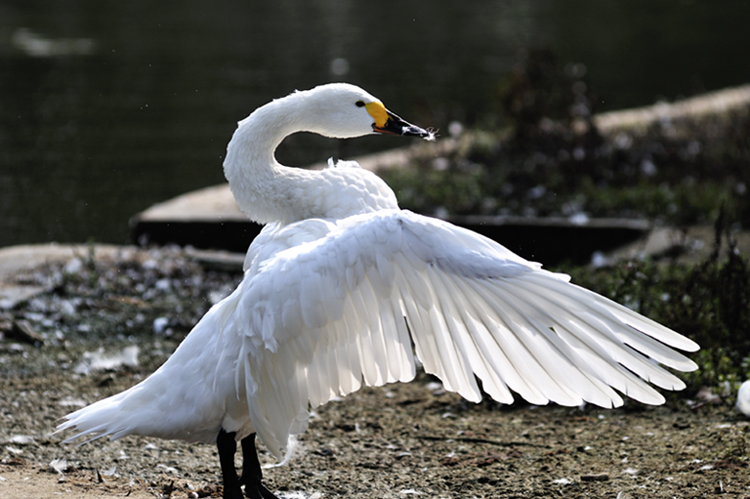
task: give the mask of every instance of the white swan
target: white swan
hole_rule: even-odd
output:
[[[681,380],[660,365],[686,372],[698,366],[675,350],[696,351],[698,344],[610,300],[569,283],[566,276],[545,271],[485,237],[441,221],[398,209],[394,192],[374,174],[351,164],[315,171],[284,167],[275,160],[274,151],[284,137],[302,130],[333,137],[355,137],[377,132],[433,138],[431,133],[407,123],[386,110],[381,102],[358,87],[346,84],[328,84],[272,101],[241,121],[228,146],[224,169],[238,204],[251,218],[267,225],[247,250],[244,278],[234,293],[210,309],[165,364],[138,385],[68,415],[58,429],[77,428],[80,435],[120,437],[131,434],[217,443],[225,483],[224,498],[240,499],[243,484],[247,495],[255,499],[275,497],[263,487],[254,444],[255,433],[275,457],[282,459],[291,434],[305,430],[309,409],[367,386],[414,379],[416,355],[426,371],[440,377],[446,388],[478,403],[482,396],[476,378],[493,399],[510,404],[513,390],[533,404],[557,403],[572,406],[587,401],[607,408],[623,404],[620,392],[647,404],[661,404],[665,399],[646,382],[671,391],[685,387]],[[237,440],[241,441],[245,458],[242,477],[238,479],[232,462]]]

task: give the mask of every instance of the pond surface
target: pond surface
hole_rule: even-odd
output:
[[[162,2],[97,0],[59,1],[16,0],[0,3],[0,245],[53,241],[127,242],[129,217],[155,203],[187,191],[222,182],[221,160],[236,122],[270,99],[325,82],[343,80],[358,84],[382,99],[394,111],[416,124],[444,129],[454,119],[469,125],[491,123],[497,106],[497,89],[510,68],[532,47],[551,47],[563,62],[583,64],[600,100],[599,111],[635,106],[750,82],[750,3],[745,1],[686,1],[514,0],[475,2],[432,1],[362,2],[339,0],[252,2],[238,0]],[[333,156],[348,156],[409,144],[393,137],[370,137],[342,143],[299,134],[284,142],[278,156],[286,164],[303,165]]]

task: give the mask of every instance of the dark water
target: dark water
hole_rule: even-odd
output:
[[[223,181],[220,162],[236,122],[269,99],[324,82],[344,80],[361,85],[404,117],[421,125],[443,128],[454,119],[468,124],[485,123],[494,105],[497,85],[523,51],[538,46],[552,47],[564,62],[585,63],[591,83],[601,98],[600,110],[650,104],[661,98],[671,99],[750,81],[750,1],[609,0],[517,0],[470,2],[287,0],[268,2],[241,0],[159,2],[98,0],[66,1],[7,0],[0,3],[0,245],[48,241],[95,241],[121,243],[128,240],[128,217],[154,203],[191,190]],[[285,142],[279,158],[289,164],[305,164],[336,155],[349,156],[408,143],[392,137],[371,137],[340,143],[299,134]]]

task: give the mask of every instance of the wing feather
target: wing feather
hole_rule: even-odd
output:
[[[356,327],[356,313],[354,309],[352,300],[346,300],[345,302],[342,320],[337,322],[336,326],[339,330],[346,353],[346,359],[349,361],[347,365],[342,365],[341,368],[346,369],[350,372],[352,380],[351,385],[351,389],[347,391],[343,385],[339,394],[343,396],[357,390],[361,387],[364,376],[364,372],[366,367],[364,359],[360,352],[359,343],[359,331]]]
[[[464,325],[456,320],[458,314],[449,289],[445,285],[435,267],[427,267],[427,279],[431,283],[434,294],[433,298],[436,305],[431,308],[437,321],[432,328],[438,339],[438,346],[443,362],[448,364],[447,375],[454,385],[453,391],[457,392],[469,400],[475,402],[481,401],[481,393],[475,379],[472,367],[474,363],[480,361],[479,357]]]
[[[469,352],[472,369],[483,383],[483,389],[496,400],[510,404],[514,400],[503,379],[504,375],[514,377],[515,371],[508,368],[507,358],[492,337],[491,333],[481,322],[481,314],[477,314],[473,305],[476,299],[475,295],[465,289],[463,279],[450,280],[447,275],[440,276],[445,283],[445,287],[449,289],[461,289],[462,293],[452,293],[455,303],[445,303],[449,310],[448,316],[452,318],[452,329],[457,330],[453,337],[459,337]]]
[[[388,299],[381,302],[381,310],[380,317],[381,331],[385,347],[385,357],[388,366],[386,379],[389,384],[399,380],[402,367],[401,360],[401,350],[399,347],[399,342],[398,327],[397,327],[392,306],[391,300]]]
[[[387,364],[386,352],[382,329],[381,316],[381,303],[368,278],[363,280],[358,289],[360,290],[362,298],[361,318],[363,327],[360,333],[367,342],[363,342],[363,348],[367,348],[370,353],[370,360],[376,368],[376,376],[366,383],[371,386],[380,386],[386,383],[388,369]]]
[[[596,382],[596,378],[590,377],[588,370],[578,367],[586,363],[563,339],[558,332],[559,325],[543,306],[541,315],[528,308],[528,297],[523,297],[516,293],[507,293],[502,295],[505,302],[519,317],[515,320],[527,322],[529,335],[520,337],[524,344],[534,357],[540,367],[545,370],[556,383],[558,391],[554,388],[549,399],[564,405],[577,405],[586,400],[606,406],[611,405],[613,392],[610,390],[602,391],[601,384]],[[563,399],[552,398],[563,396]]]
[[[593,341],[593,335],[608,348],[614,359],[624,364],[645,379],[663,388],[672,389],[685,388],[681,380],[636,352],[640,352],[671,367],[681,370],[690,370],[697,366],[687,358],[657,342],[645,334],[618,320],[608,309],[601,306],[603,298],[587,291],[591,305],[587,305],[584,301],[562,300],[566,295],[552,295],[550,290],[554,289],[554,283],[548,288],[538,288],[527,291],[528,283],[522,283],[515,287],[516,292],[526,297],[527,301],[533,298],[544,304],[548,315],[553,309],[558,322],[562,318],[571,321],[579,321],[589,328],[588,338]]]
[[[243,338],[238,361],[237,386],[245,390],[253,426],[273,454],[280,458],[291,432],[303,429],[308,409],[357,390],[363,385],[378,386],[387,382],[412,380],[415,375],[415,353],[427,372],[440,377],[445,387],[473,401],[481,401],[482,389],[499,402],[511,403],[515,392],[536,405],[552,401],[571,406],[587,401],[606,407],[621,405],[623,400],[615,390],[647,403],[663,403],[663,397],[647,383],[674,390],[684,386],[683,382],[659,364],[684,372],[696,368],[695,364],[672,348],[693,351],[698,345],[676,333],[613,302],[569,283],[566,275],[547,272],[478,234],[404,211],[385,211],[336,221],[305,221],[282,228],[289,248],[278,242],[278,252],[254,259],[242,291],[243,307],[222,323]]]
[[[624,307],[606,298],[574,285],[560,286],[559,282],[546,282],[541,271],[538,275],[532,276],[521,285],[534,295],[550,295],[554,293],[562,297],[567,297],[568,306],[575,306],[577,310],[585,311],[597,317],[601,321],[611,325],[614,333],[621,341],[663,364],[679,370],[693,370],[698,367],[694,362],[666,345],[690,351],[696,350],[698,345],[659,324]],[[643,334],[632,334],[632,329],[621,326],[627,325]]]
[[[463,313],[471,313],[473,319],[469,323],[473,329],[475,339],[481,342],[482,349],[488,362],[492,368],[493,375],[499,376],[502,382],[531,402],[542,404],[546,402],[536,390],[528,385],[527,381],[520,374],[507,354],[507,350],[503,348],[502,338],[511,332],[501,326],[501,320],[497,315],[481,297],[477,291],[464,279],[457,279],[456,283],[465,299],[466,307]],[[509,404],[513,400],[512,395],[508,392],[510,399]],[[495,399],[499,401],[507,401],[507,399]],[[500,337],[501,341],[497,341],[496,337]]]
[[[351,297],[355,302],[357,306],[356,311],[356,321],[353,329],[349,332],[355,335],[360,354],[363,377],[364,384],[368,386],[379,386],[383,384],[381,363],[385,361],[376,354],[376,347],[377,341],[374,342],[372,336],[373,335],[371,319],[369,316],[367,306],[362,293],[367,291],[363,285],[359,290],[352,293]],[[378,311],[377,304],[373,304],[374,310],[369,311],[373,314]]]

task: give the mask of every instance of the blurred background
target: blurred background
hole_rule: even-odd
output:
[[[0,2],[0,246],[43,241],[127,243],[129,217],[153,204],[194,189],[223,182],[222,158],[237,121],[272,98],[330,81],[346,81],[363,86],[397,113],[416,124],[446,130],[452,121],[468,127],[490,128],[503,126],[501,94],[514,67],[524,62],[530,52],[542,48],[554,54],[562,67],[586,80],[593,113],[646,105],[750,82],[750,3],[745,1],[631,0],[502,0],[478,2],[433,1],[365,2],[334,0],[255,2],[236,0],[163,2],[96,0],[64,1],[7,0]],[[381,136],[338,142],[297,134],[283,144],[278,156],[285,164],[304,165],[335,156],[351,157],[368,152],[407,145],[406,141]]]

